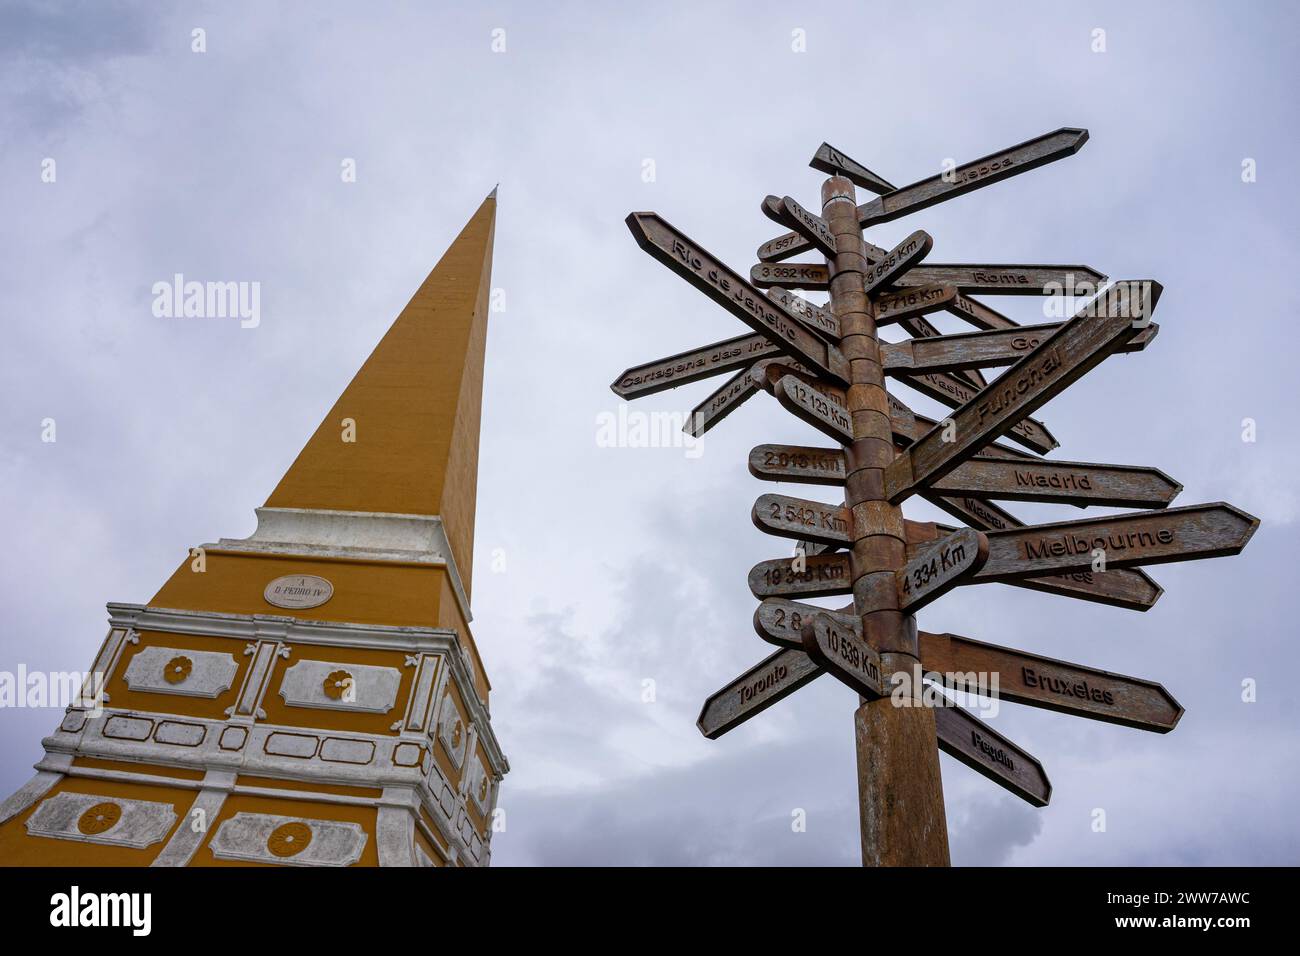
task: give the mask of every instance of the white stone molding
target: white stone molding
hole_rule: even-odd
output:
[[[253,656],[253,661],[246,675],[236,704],[226,710],[229,716],[260,719],[266,716],[261,706],[270,678],[273,663],[277,656],[288,658],[291,650],[278,641],[257,641],[247,645],[244,652],[246,656]]]
[[[154,867],[182,867],[188,865],[207,834],[210,826],[215,823],[228,794],[233,788],[236,775],[228,771],[209,771],[203,782],[204,789],[200,790],[181,824],[159,854],[150,865]]]
[[[150,645],[137,652],[126,667],[124,679],[131,691],[208,698],[215,698],[231,688],[239,664],[230,653],[192,650]]]
[[[80,700],[84,702],[94,700],[99,690],[99,701],[107,701],[110,697],[104,690],[118,662],[127,643],[139,644],[139,635],[129,628],[112,627],[81,690]],[[94,686],[97,679],[99,686]]]
[[[368,838],[362,827],[356,823],[278,815],[239,812],[221,824],[208,846],[215,858],[222,859],[296,866],[350,866],[360,859]],[[277,834],[284,832],[287,824],[292,828],[278,845],[284,846],[284,840],[301,839],[302,827],[309,831],[310,837],[304,848],[289,855],[278,855],[269,848]]]
[[[421,654],[416,657],[407,657],[407,663],[418,667],[404,720],[404,726],[406,730],[420,733],[427,728],[433,706],[435,687],[441,675],[440,655]]]
[[[281,679],[279,693],[287,706],[364,713],[387,713],[395,707],[402,673],[393,667],[333,662],[301,658],[285,670]]]
[[[428,564],[446,567],[457,602],[466,622],[472,621],[469,602],[440,516],[330,510],[262,507],[255,509],[258,520],[257,530],[246,539],[220,539],[218,543],[203,545],[204,550],[302,556],[312,558],[349,558],[361,560]]]
[[[71,766],[73,758],[71,754],[48,754],[38,766],[37,773],[16,791],[0,803],[0,824],[27,810],[65,776],[64,771]]]
[[[170,804],[81,793],[61,792],[43,801],[25,823],[29,835],[142,849],[160,841],[166,836],[176,821],[175,811]],[[94,810],[105,808],[105,813],[95,815]]]
[[[415,816],[418,811],[419,799],[411,788],[386,788],[383,792],[383,802],[377,811],[376,838],[380,867],[411,867],[416,865],[415,854]]]

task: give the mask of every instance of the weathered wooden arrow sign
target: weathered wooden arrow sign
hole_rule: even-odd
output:
[[[698,438],[707,432],[759,390],[751,375],[752,367],[743,369],[725,382],[692,410],[689,414],[683,429],[687,434]]]
[[[761,445],[751,451],[749,461],[750,474],[762,479],[828,485],[843,484],[846,477],[843,449],[803,446]],[[904,404],[889,395],[889,409],[895,442],[901,447],[905,447],[937,425],[933,420],[914,413]],[[979,456],[1019,462],[1038,462],[1042,460],[999,443],[991,443],[980,450]],[[751,374],[757,385],[775,394],[781,379],[790,373],[778,362],[764,369],[755,369]],[[800,418],[810,422],[814,413],[787,398],[789,408]],[[835,427],[836,433],[830,436],[842,442],[851,442],[851,436]],[[775,386],[771,380],[774,374],[779,376]],[[833,393],[828,389],[823,395],[829,398]],[[831,398],[832,403],[843,409],[839,402]],[[814,424],[827,424],[825,420],[819,419]]]
[[[794,363],[781,358],[761,361],[756,364],[754,376],[756,383],[764,390],[776,396],[780,381],[787,376],[792,376],[798,381],[810,386],[832,403],[841,407],[846,407],[848,391],[807,372]]]
[[[859,694],[868,698],[884,696],[880,656],[866,641],[857,629],[843,625],[826,612],[816,613],[803,627],[802,634],[804,649],[809,658]]]
[[[800,418],[830,437],[847,442],[853,441],[852,424],[848,411],[829,396],[792,375],[785,375],[774,388],[774,395],[783,406]]]
[[[1039,760],[962,708],[954,705],[934,707],[939,746],[946,753],[1035,806],[1042,807],[1049,803],[1052,786]]]
[[[932,248],[933,244],[932,237],[923,230],[917,230],[903,240],[878,261],[869,265],[863,275],[864,291],[869,294],[876,290],[892,284],[922,261]]]
[[[857,208],[859,223],[864,227],[890,221],[1073,154],[1087,141],[1088,133],[1084,129],[1063,128],[886,193]],[[777,262],[811,248],[807,240],[797,234],[792,233],[771,240],[758,248],[758,259]]]
[[[1034,410],[1071,385],[1123,343],[1138,334],[1146,324],[1162,290],[1157,282],[1140,283],[1120,282],[1108,288],[1010,369],[951,415],[952,429],[933,429],[904,451],[886,468],[885,479],[888,498],[896,504],[914,492],[917,487],[935,481],[971,455],[977,447],[1011,430]]]
[[[765,640],[778,646],[803,650],[803,628],[816,614],[828,614],[841,626],[860,631],[860,621],[855,615],[851,604],[837,611],[831,611],[817,606],[780,598],[767,598],[758,605],[753,620],[756,633]]]
[[[1007,329],[1016,327],[1020,324],[984,304],[961,294],[953,287],[956,293],[951,302],[945,304],[944,309],[950,313],[969,322],[980,329]],[[865,256],[870,263],[877,262],[887,254],[887,250],[864,240]],[[922,287],[926,284],[914,274],[902,276],[897,284],[898,288],[913,288]],[[888,293],[877,294],[876,301]]]
[[[611,385],[611,389],[620,396],[629,399],[651,394],[737,369],[748,367],[759,358],[783,354],[781,349],[763,335],[752,333],[693,349],[625,370]]]
[[[751,569],[748,576],[749,587],[754,596],[759,598],[776,597],[799,598],[848,594],[853,590],[849,558],[844,552],[809,555],[802,559],[803,570],[796,570],[793,558],[782,558],[760,562]]]
[[[1183,715],[1183,708],[1161,684],[978,641],[956,635],[919,632],[921,665],[929,677],[940,679],[952,689],[988,695],[992,690],[998,699],[1160,733],[1171,731]],[[997,675],[997,688],[979,675]],[[807,613],[796,610],[785,614],[799,614],[802,621]]]
[[[817,151],[809,165],[813,168],[831,175],[841,175],[860,187],[878,195],[882,195],[895,191],[895,187],[882,178],[839,150],[824,142]]]
[[[706,294],[710,298],[801,362],[840,384],[848,384],[848,365],[838,348],[808,331],[800,322],[709,253],[654,213],[632,213],[626,218],[627,225],[641,248]]]
[[[1141,569],[1108,568],[1105,572],[1083,571],[1004,581],[1011,586],[1137,611],[1145,611],[1154,605],[1164,590]],[[1024,523],[992,502],[970,497],[945,496],[925,491],[924,498],[970,526],[986,531],[998,531],[1025,527]]]
[[[773,204],[779,222],[804,236],[814,248],[828,258],[834,258],[837,254],[834,236],[824,218],[807,210],[789,196],[778,199],[774,197],[768,197],[769,202],[776,200]]]
[[[937,634],[921,631],[919,635],[920,662],[926,677],[956,690],[1158,733],[1171,731],[1180,720],[1184,709],[1161,684],[951,634]],[[754,629],[761,638],[779,647],[804,649],[803,630],[818,615],[828,615],[835,625],[851,632],[861,641],[861,624],[851,605],[835,611],[787,599],[769,598],[759,604],[754,615]]]
[[[800,650],[782,649],[764,659],[707,699],[696,723],[705,737],[714,739],[741,724],[799,689],[821,674],[823,670]]]
[[[1082,265],[960,264],[928,264],[908,276],[904,283],[935,283],[952,285],[965,294],[1002,295],[1059,295],[1069,290],[1077,290],[1070,294],[1092,297],[1108,278],[1090,267]]]
[[[986,563],[988,544],[983,533],[966,527],[937,540],[923,549],[896,573],[899,611],[913,613],[971,577]]]
[[[803,371],[792,363],[788,365],[781,360],[761,360],[750,373],[755,386],[779,397],[781,391],[778,387],[782,378],[789,374],[819,392],[822,397],[841,410],[845,409],[845,391]],[[913,442],[936,424],[933,420],[916,414],[890,394],[887,399],[895,441],[904,446]],[[787,408],[798,417],[816,425],[829,435],[828,429],[836,429],[831,436],[844,443],[851,441],[851,436],[839,431],[835,421],[820,419],[814,423],[811,410],[796,407],[796,403],[787,397]],[[995,443],[982,450],[981,454],[1021,458],[1033,458],[1026,453]]]
[[[1101,505],[1116,507],[1161,508],[1167,506],[1182,489],[1181,485],[1157,468],[1061,461],[995,459],[976,456],[961,464],[929,487],[933,492],[998,499]]]
[[[836,341],[840,338],[841,333],[839,321],[830,310],[815,304],[785,289],[775,286],[765,291],[768,296],[797,318],[801,319],[811,329]]]
[[[983,390],[975,388],[952,373],[942,372],[933,372],[916,375],[906,375],[898,377],[902,383],[951,408],[958,408],[975,401]],[[1047,453],[1059,447],[1059,442],[1044,423],[1035,418],[1026,416],[1012,425],[1005,433],[1005,437],[1039,453]]]
[[[904,317],[898,321],[898,325],[914,337],[922,339],[943,337],[941,332],[922,315]],[[955,371],[954,374],[964,379],[977,389],[982,389],[987,386],[987,382],[978,367]],[[892,343],[879,342],[883,363],[885,354],[884,349]],[[914,360],[915,355],[909,352],[909,357]],[[949,289],[952,287],[937,287]]]
[[[813,291],[825,291],[829,289],[829,270],[825,265],[813,263],[759,263],[751,267],[750,281],[759,288],[781,286]]]
[[[959,293],[945,310],[966,321],[977,328],[983,330],[1009,329],[1017,327],[1018,323],[983,303]]]
[[[843,485],[846,479],[845,455],[841,449],[806,446],[794,446],[766,444],[754,447],[749,453],[748,464],[750,473],[759,479],[823,485]]]
[[[755,526],[765,532],[782,537],[807,540],[819,543],[843,545],[851,543],[851,522],[848,510],[844,507],[777,494],[764,494],[759,497],[752,508],[751,517]]]
[[[1079,296],[1091,296],[1106,281],[1106,276],[1085,265],[959,264],[929,264],[909,269],[908,274],[868,284],[868,291],[892,285],[903,287],[938,284],[947,285],[966,295],[1060,295],[1065,290],[1076,290]],[[751,282],[760,287],[779,284],[814,290],[829,289],[830,270],[826,265],[813,263],[782,263],[760,262],[751,267]],[[871,266],[873,270],[887,264],[887,256]],[[971,309],[967,314],[987,315],[983,310]]]
[[[997,581],[1089,570],[1102,558],[1106,569],[1130,567],[1234,555],[1242,550],[1258,526],[1260,520],[1231,505],[1219,502],[1114,516],[1074,520],[987,533],[989,559],[970,577],[972,582]]]
[[[1011,365],[1018,361],[1061,328],[1061,322],[1003,330],[981,331],[948,335],[935,334],[895,343],[880,343],[882,364],[888,374],[907,375],[932,372],[948,372]],[[1155,339],[1159,326],[1151,322],[1133,338],[1116,348],[1115,354],[1142,351]]]
[[[875,308],[875,321],[878,327],[895,323],[944,309],[957,297],[956,287],[939,285],[921,285],[879,295],[872,301]]]

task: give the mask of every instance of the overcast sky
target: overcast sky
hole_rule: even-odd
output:
[[[776,229],[758,208],[769,192],[818,208],[819,175],[806,162],[825,139],[899,185],[1063,126],[1088,127],[1092,138],[1076,156],[867,232],[886,248],[919,227],[934,235],[934,261],[1084,263],[1112,276],[1160,279],[1159,338],[1147,352],[1111,359],[1041,411],[1067,459],[1157,465],[1186,486],[1177,504],[1229,500],[1264,521],[1243,556],[1153,569],[1166,595],[1145,615],[997,585],[958,590],[922,612],[920,625],[1164,682],[1188,712],[1166,736],[1005,704],[993,725],[1040,758],[1055,784],[1051,806],[1037,811],[946,756],[941,759],[953,858],[957,864],[1277,864],[1298,862],[1295,578],[1300,444],[1295,415],[1299,15],[1274,3],[1026,4],[999,10],[968,3],[652,4],[240,3],[162,5],[98,2],[0,7],[0,491],[6,547],[0,550],[0,669],[84,670],[105,633],[105,601],[146,602],[192,545],[252,533],[254,513],[341,390],[482,198],[500,181],[494,280],[506,307],[491,315],[482,434],[473,629],[492,681],[494,726],[511,761],[494,864],[859,862],[851,691],[826,677],[715,742],[694,727],[702,699],[772,650],[752,633],[748,568],[789,548],[751,526],[752,499],[771,490],[832,500],[830,489],[766,485],[747,474],[747,449],[760,442],[825,443],[761,394],[708,435],[701,449],[598,447],[597,416],[619,409],[608,383],[625,367],[745,331],[742,325],[636,248],[622,220],[630,210],[655,210],[743,274]],[[179,272],[192,279],[260,282],[261,323],[154,317],[151,286]],[[53,710],[0,710],[0,792],[20,786],[59,716]],[[639,400],[629,412],[683,412],[705,397],[717,379]],[[988,300],[1022,322],[1045,321],[1037,298]],[[1078,516],[1069,507],[1012,506],[1031,521]],[[940,407],[899,386],[896,394],[927,415]],[[940,513],[909,501],[908,517],[934,521]],[[791,832],[793,810],[807,811],[807,832]],[[1258,701],[1242,702],[1245,679],[1258,681]],[[57,422],[57,442],[41,442],[45,418]],[[206,31],[206,53],[192,52],[194,28]],[[1242,441],[1244,418],[1257,422],[1257,441]],[[43,160],[55,159],[56,182],[42,182]]]

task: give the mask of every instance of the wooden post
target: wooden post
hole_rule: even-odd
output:
[[[846,504],[852,519],[851,570],[855,608],[862,620],[863,636],[880,654],[886,684],[893,673],[905,672],[917,706],[897,706],[892,696],[862,704],[855,715],[863,863],[867,866],[948,866],[949,852],[933,711],[919,703],[919,652],[915,619],[899,610],[895,572],[907,562],[902,509],[887,502],[883,473],[895,455],[887,396],[873,309],[865,291],[864,274],[868,268],[852,182],[834,175],[822,187],[823,215],[836,239],[837,256],[829,261],[831,308],[841,323],[841,349],[849,363],[851,383],[847,391],[847,407],[852,419],[853,442],[846,448]]]

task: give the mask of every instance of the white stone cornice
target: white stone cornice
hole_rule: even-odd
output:
[[[457,602],[466,623],[472,620],[470,604],[440,516],[311,509],[261,507],[256,509],[258,528],[246,539],[221,538],[217,543],[202,546],[207,550],[300,556],[312,558],[338,558],[374,561],[410,562],[446,567]]]

